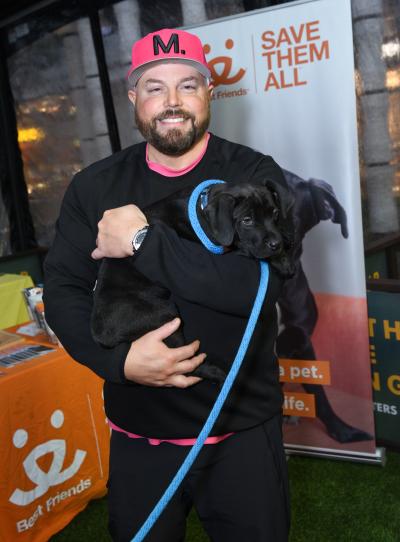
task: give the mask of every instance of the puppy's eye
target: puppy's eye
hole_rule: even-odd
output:
[[[276,222],[278,220],[279,216],[279,211],[276,207],[273,211],[273,218]]]
[[[241,221],[243,225],[244,225],[248,226],[253,225],[253,221],[251,217],[244,217]]]

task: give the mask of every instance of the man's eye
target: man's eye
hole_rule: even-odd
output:
[[[183,87],[183,91],[186,92],[192,92],[196,91],[196,87],[192,85],[186,85]]]
[[[156,93],[161,91],[161,87],[154,87],[152,88],[151,88],[147,91],[150,93]]]
[[[244,217],[241,221],[243,225],[249,226],[253,224],[253,221],[251,217]]]
[[[276,207],[273,211],[273,216],[274,220],[278,220],[279,216],[279,211]]]

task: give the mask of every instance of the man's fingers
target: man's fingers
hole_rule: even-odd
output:
[[[178,362],[182,362],[191,358],[195,355],[199,348],[200,343],[197,339],[191,343],[187,345],[180,347],[170,349],[170,353],[172,354],[174,359]]]
[[[201,381],[202,379],[198,377],[187,377],[183,375],[175,375],[168,380],[168,384],[166,384],[166,387],[171,387],[171,386],[175,387],[182,388],[182,389],[187,388]]]
[[[191,359],[185,360],[178,363],[174,372],[175,375],[179,375],[193,372],[197,367],[203,363],[207,355],[203,353],[196,356]]]
[[[150,333],[154,335],[157,339],[162,340],[166,338],[176,331],[179,327],[181,322],[179,318],[176,318],[169,322],[168,322]]]
[[[177,348],[170,348],[171,359],[179,362],[193,357],[197,351],[200,345],[200,341],[196,340],[191,343]],[[153,334],[153,336],[159,340],[162,340],[168,337],[178,329],[180,325],[181,321],[179,318],[176,318],[151,332],[148,334]]]
[[[91,257],[96,260],[103,258],[104,256],[100,249],[96,248],[91,254]]]

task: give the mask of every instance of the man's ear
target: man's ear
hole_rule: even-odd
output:
[[[234,231],[233,212],[235,206],[236,200],[232,195],[220,192],[212,196],[212,197],[203,212],[208,223],[211,234],[216,241],[223,246],[230,246],[233,242],[235,230]]]
[[[136,99],[136,91],[132,90],[129,90],[128,93],[128,97],[129,99],[135,107]]]

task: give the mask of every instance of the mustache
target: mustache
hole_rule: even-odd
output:
[[[181,117],[185,119],[190,119],[193,121],[195,120],[194,116],[188,112],[185,111],[181,109],[173,109],[171,108],[166,110],[155,118],[154,120],[162,121],[162,120],[175,117]]]

